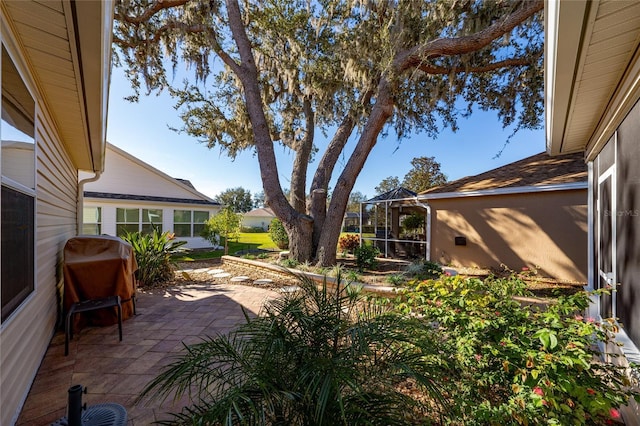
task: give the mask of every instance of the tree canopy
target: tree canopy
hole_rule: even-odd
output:
[[[376,194],[380,195],[400,187],[400,179],[396,176],[390,176],[383,179],[375,188]]]
[[[215,197],[215,201],[216,201],[229,208],[236,213],[244,213],[253,209],[254,201],[252,198],[251,192],[241,187],[237,187],[228,189],[222,192]]]
[[[447,178],[441,170],[441,165],[436,161],[434,157],[416,157],[411,161],[412,169],[406,174],[402,183],[403,187],[417,193],[424,191],[432,187],[441,185],[447,182]]]
[[[499,121],[515,130],[540,127],[542,118],[543,53],[542,0],[453,1],[449,0],[364,2],[360,0],[268,0],[239,2],[235,0],[175,0],[167,1],[121,0],[116,5],[114,35],[116,65],[125,66],[134,90],[133,100],[143,86],[149,92],[167,89],[176,98],[176,107],[185,124],[181,129],[212,148],[218,147],[233,157],[246,148],[256,153],[267,204],[282,221],[290,238],[291,255],[300,262],[314,259],[323,264],[333,264],[340,227],[355,181],[379,139],[394,131],[398,139],[419,131],[435,138],[443,126],[457,130],[457,117],[470,115],[474,108],[496,111]],[[278,143],[294,153],[289,199],[283,192],[274,149]],[[169,76],[183,63],[194,72],[193,79],[175,84]],[[316,130],[329,135],[327,146],[317,144]],[[317,166],[307,189],[310,160],[316,157]],[[331,178],[336,180],[329,198],[328,191]],[[353,148],[346,149],[350,137],[356,141]],[[338,160],[344,161],[344,167],[336,168]]]

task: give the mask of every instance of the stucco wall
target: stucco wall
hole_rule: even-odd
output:
[[[587,271],[587,191],[587,189],[510,195],[502,195],[429,200],[432,211],[431,259],[446,265],[471,267],[498,268],[503,264],[514,270],[520,271],[522,267],[537,268],[540,275],[565,280],[586,281]],[[456,236],[466,237],[466,246],[455,245]]]

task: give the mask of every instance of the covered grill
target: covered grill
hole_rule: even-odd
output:
[[[132,317],[134,310],[135,284],[134,274],[137,269],[137,265],[131,245],[118,237],[106,236],[80,236],[69,239],[64,247],[64,311],[68,312],[72,304],[83,301],[103,298],[111,296],[120,296],[122,303],[122,320]],[[116,309],[102,309],[76,315],[74,328],[80,327],[85,324],[103,326],[118,323]]]

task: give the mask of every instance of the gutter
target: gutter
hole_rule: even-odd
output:
[[[470,191],[458,191],[435,193],[427,193],[416,196],[416,200],[422,200],[469,197],[483,196],[533,193],[555,191],[571,190],[588,189],[588,181],[578,182],[557,184],[524,186]]]
[[[82,233],[83,217],[84,188],[84,184],[96,181],[100,178],[102,171],[96,171],[94,176],[90,178],[84,179],[78,182],[77,203],[77,209],[76,213],[77,217],[76,230],[76,235],[80,235]]]

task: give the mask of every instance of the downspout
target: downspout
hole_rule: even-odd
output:
[[[90,178],[84,179],[78,182],[77,205],[77,213],[76,235],[80,235],[82,230],[83,220],[83,207],[84,195],[83,197],[84,189],[84,184],[96,181],[100,178],[102,171],[96,171],[94,176]]]
[[[416,196],[415,201],[417,205],[425,209],[427,213],[425,218],[426,224],[426,237],[425,260],[427,261],[431,261],[430,250],[431,252],[431,210],[430,205],[426,204],[420,202]]]

